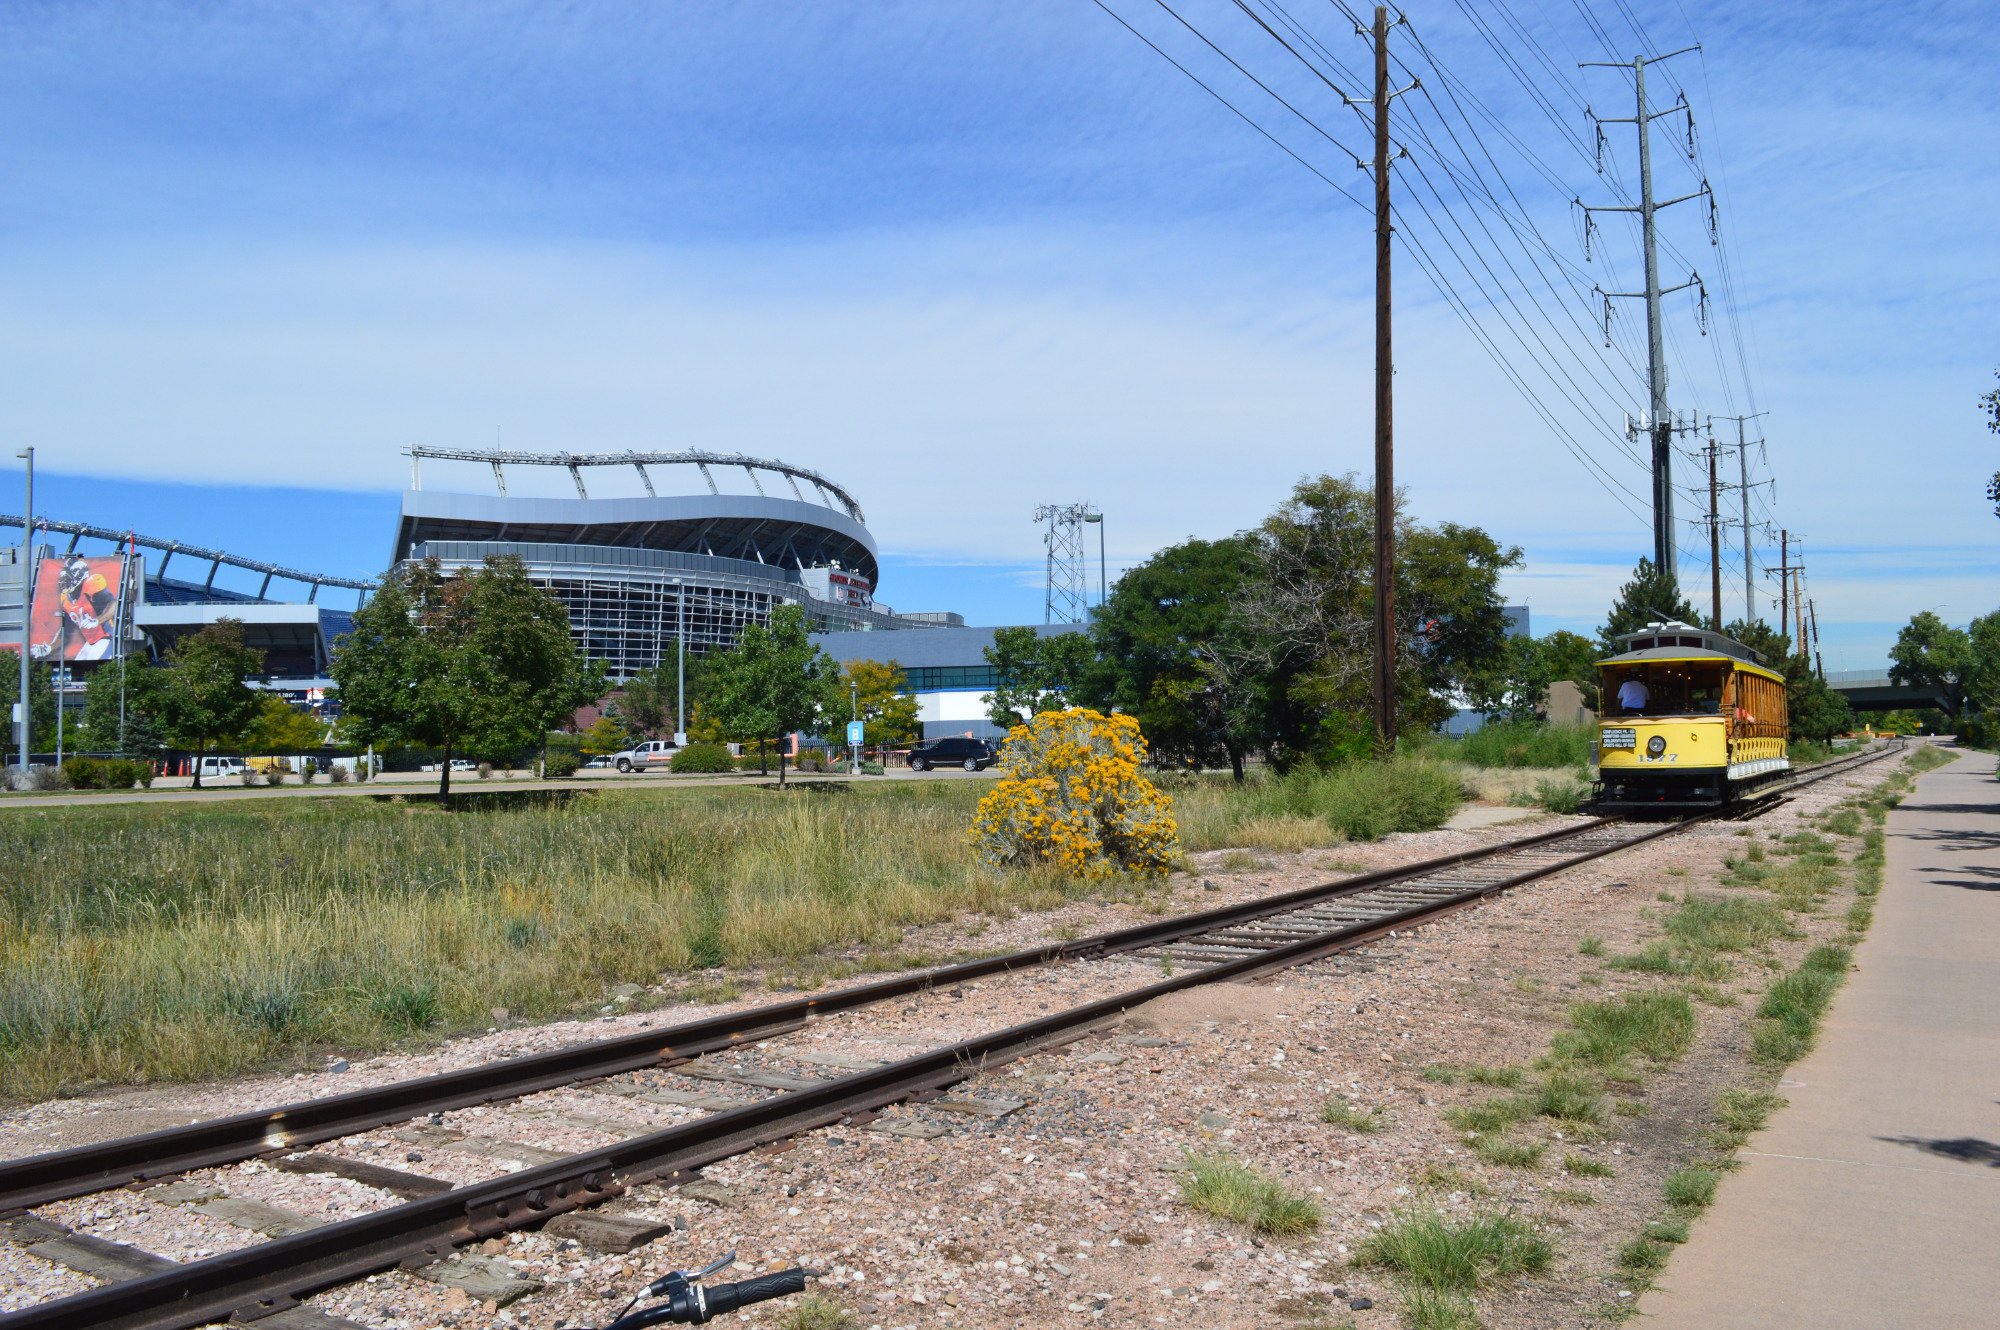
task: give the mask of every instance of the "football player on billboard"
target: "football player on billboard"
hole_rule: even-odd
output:
[[[33,644],[32,653],[37,659],[59,654],[71,660],[101,660],[111,655],[116,645],[113,634],[118,598],[105,575],[92,569],[88,560],[73,555],[64,561],[58,579],[58,637],[47,642]]]

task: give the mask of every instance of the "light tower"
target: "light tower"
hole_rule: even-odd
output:
[[[1087,571],[1082,528],[1095,510],[1087,503],[1039,505],[1033,512],[1034,521],[1048,524],[1044,536],[1046,564],[1045,623],[1082,623],[1088,617]]]

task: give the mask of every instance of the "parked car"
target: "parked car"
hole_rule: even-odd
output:
[[[907,756],[908,767],[916,771],[926,771],[939,766],[959,766],[968,772],[981,771],[998,760],[996,750],[985,741],[962,737],[944,737],[912,745]]]
[[[611,758],[604,756],[595,756],[582,763],[582,769],[610,769],[613,765]]]
[[[451,771],[455,773],[462,772],[472,772],[478,770],[478,764],[472,760],[464,759],[453,759],[450,764]],[[444,766],[441,762],[426,763],[420,768],[424,772],[440,772]]]
[[[629,772],[635,769],[665,768],[677,750],[670,740],[650,740],[636,745],[632,748],[612,755],[612,764],[621,772]]]
[[[202,779],[229,778],[241,776],[248,768],[241,757],[227,757],[205,756],[199,760],[198,772]]]

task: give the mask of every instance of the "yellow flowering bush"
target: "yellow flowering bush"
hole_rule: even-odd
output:
[[[1010,732],[998,784],[980,803],[969,836],[985,860],[1000,867],[1045,861],[1086,880],[1125,875],[1165,875],[1180,842],[1170,800],[1140,772],[1147,745],[1135,719],[1074,708],[1041,714]]]

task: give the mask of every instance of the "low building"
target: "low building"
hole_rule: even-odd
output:
[[[855,661],[895,662],[904,672],[908,691],[916,698],[923,739],[960,735],[989,739],[1004,737],[1006,730],[987,717],[987,699],[998,684],[998,676],[984,653],[994,645],[995,627],[948,626],[908,632],[842,631],[816,633],[813,641],[844,666]],[[1031,625],[1038,636],[1052,636],[1084,631],[1082,624]]]

